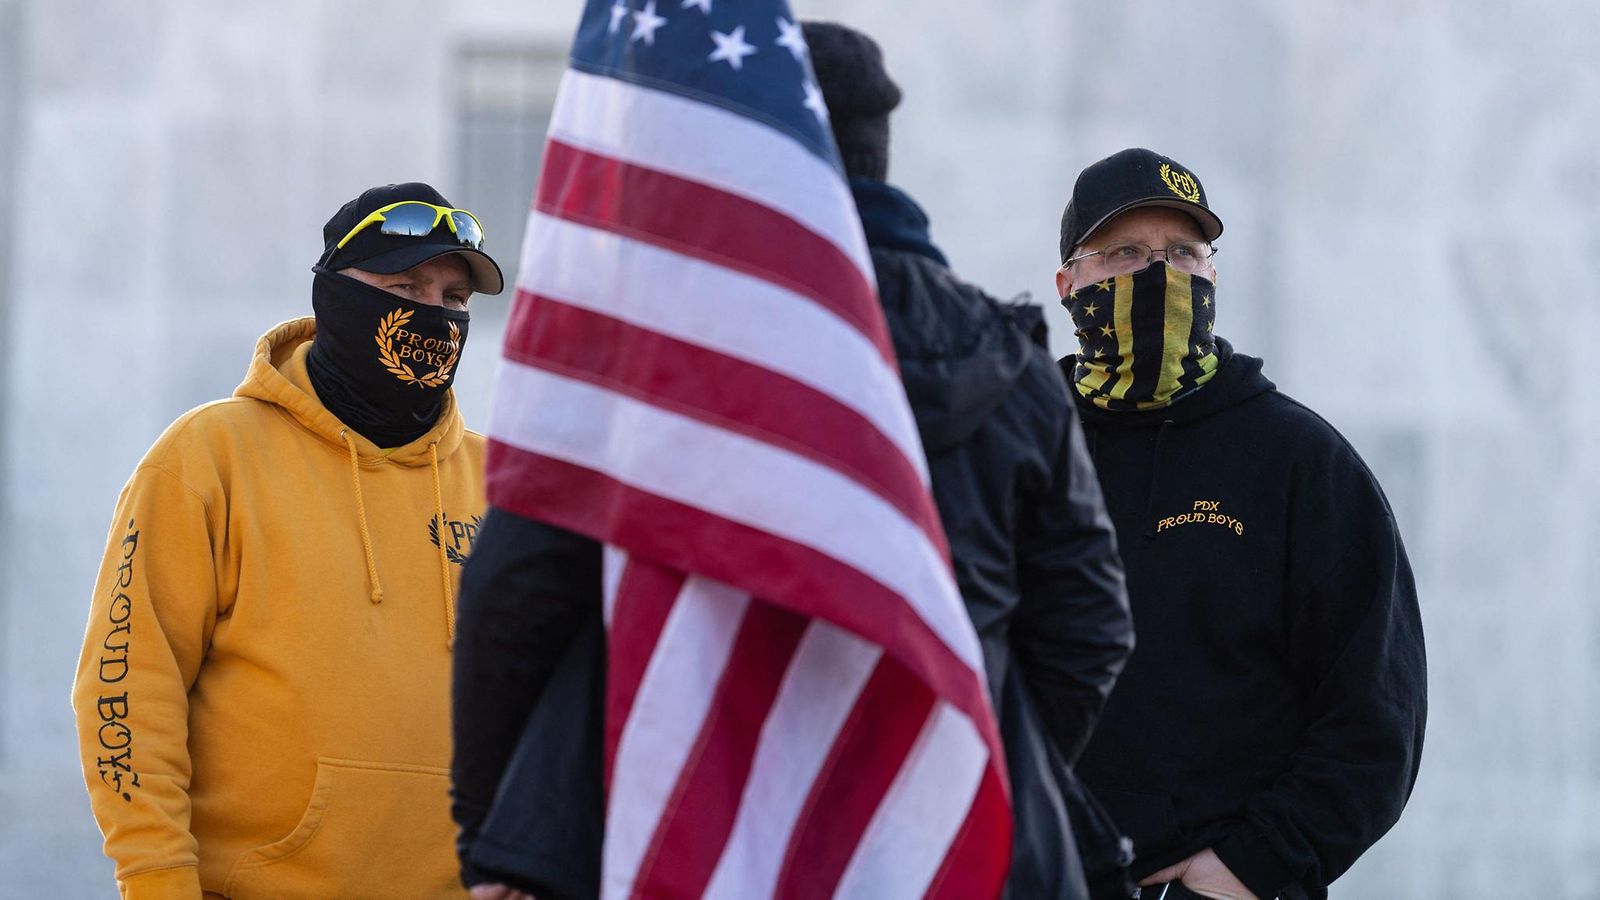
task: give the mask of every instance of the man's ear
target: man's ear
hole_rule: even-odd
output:
[[[1073,283],[1067,269],[1063,267],[1057,269],[1055,273],[1055,281],[1059,297],[1064,300],[1073,288]]]

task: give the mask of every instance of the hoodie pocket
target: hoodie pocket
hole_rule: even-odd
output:
[[[299,822],[286,837],[242,854],[226,881],[224,891],[235,900],[315,898],[424,898],[465,896],[457,878],[458,869],[454,849],[454,826],[448,814],[448,771],[444,768],[320,758],[310,798]]]

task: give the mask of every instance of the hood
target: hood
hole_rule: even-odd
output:
[[[1033,354],[1038,352],[1028,334],[1043,326],[1042,314],[1036,306],[996,306],[986,321],[976,322],[972,331],[944,330],[940,336],[947,340],[925,341],[913,346],[904,346],[900,334],[894,336],[903,381],[926,451],[930,456],[966,442],[989,417],[1025,371]]]
[[[943,255],[930,240],[928,217],[910,197],[882,181],[853,177],[850,183],[871,252],[883,308],[906,389],[926,451],[931,456],[966,441],[986,421],[1043,346],[1044,320],[1039,307],[1002,304],[950,272]]]
[[[856,176],[849,179],[849,184],[868,245],[875,249],[889,249],[913,253],[926,257],[943,266],[948,266],[948,260],[931,240],[928,216],[908,194],[882,181]]]
[[[1217,352],[1220,359],[1217,374],[1199,390],[1167,407],[1137,411],[1117,411],[1105,410],[1083,399],[1071,386],[1072,374],[1076,365],[1076,355],[1061,358],[1059,365],[1077,405],[1080,416],[1085,423],[1110,429],[1157,427],[1168,423],[1179,425],[1201,419],[1244,402],[1261,394],[1275,389],[1275,385],[1263,375],[1263,361],[1258,358],[1236,353],[1229,342],[1219,337],[1217,341]]]
[[[270,330],[259,339],[243,382],[235,390],[233,396],[260,400],[280,407],[301,425],[342,452],[346,449],[345,434],[353,440],[358,454],[363,460],[382,460],[405,466],[426,466],[430,464],[429,445],[437,443],[438,458],[446,458],[461,446],[464,426],[456,408],[453,391],[447,394],[437,422],[428,432],[412,442],[387,452],[345,425],[321,403],[307,373],[306,358],[316,334],[314,317],[305,317],[283,323]]]

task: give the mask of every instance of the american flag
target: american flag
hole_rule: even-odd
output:
[[[782,0],[591,0],[585,8],[550,128],[492,407],[488,477],[491,503],[604,541],[608,659],[603,897],[989,897],[998,894],[1009,862],[1011,821],[1005,771],[978,643],[955,587],[921,448],[875,293],[873,270],[799,26]]]

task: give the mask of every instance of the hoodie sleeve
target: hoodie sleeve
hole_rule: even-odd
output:
[[[1037,495],[1024,500],[1018,534],[1020,604],[1012,623],[1011,640],[1023,671],[1039,703],[1046,727],[1066,760],[1074,764],[1087,743],[1113,685],[1134,645],[1133,628],[1115,536],[1072,404],[1064,401],[1060,408],[1068,413],[1048,477]]]
[[[1307,727],[1286,768],[1268,790],[1249,799],[1243,823],[1214,848],[1222,862],[1258,896],[1269,897],[1293,880],[1325,885],[1343,873],[1397,821],[1415,781],[1422,748],[1426,711],[1425,649],[1414,580],[1396,524],[1376,482],[1352,450],[1341,444],[1340,451],[1303,469],[1293,513],[1289,648],[1303,692],[1308,699]]]
[[[460,829],[458,845],[466,885],[492,880],[516,881],[498,873],[483,872],[470,863],[471,853],[532,710],[587,618],[601,603],[601,546],[591,539],[490,506],[462,576],[453,660],[453,712],[452,813]]]
[[[200,897],[196,842],[190,831],[188,728],[188,693],[197,676],[217,618],[218,592],[213,538],[221,532],[204,498],[165,468],[147,461],[135,472],[120,497],[95,587],[73,693],[81,759],[91,803],[126,899]]]

